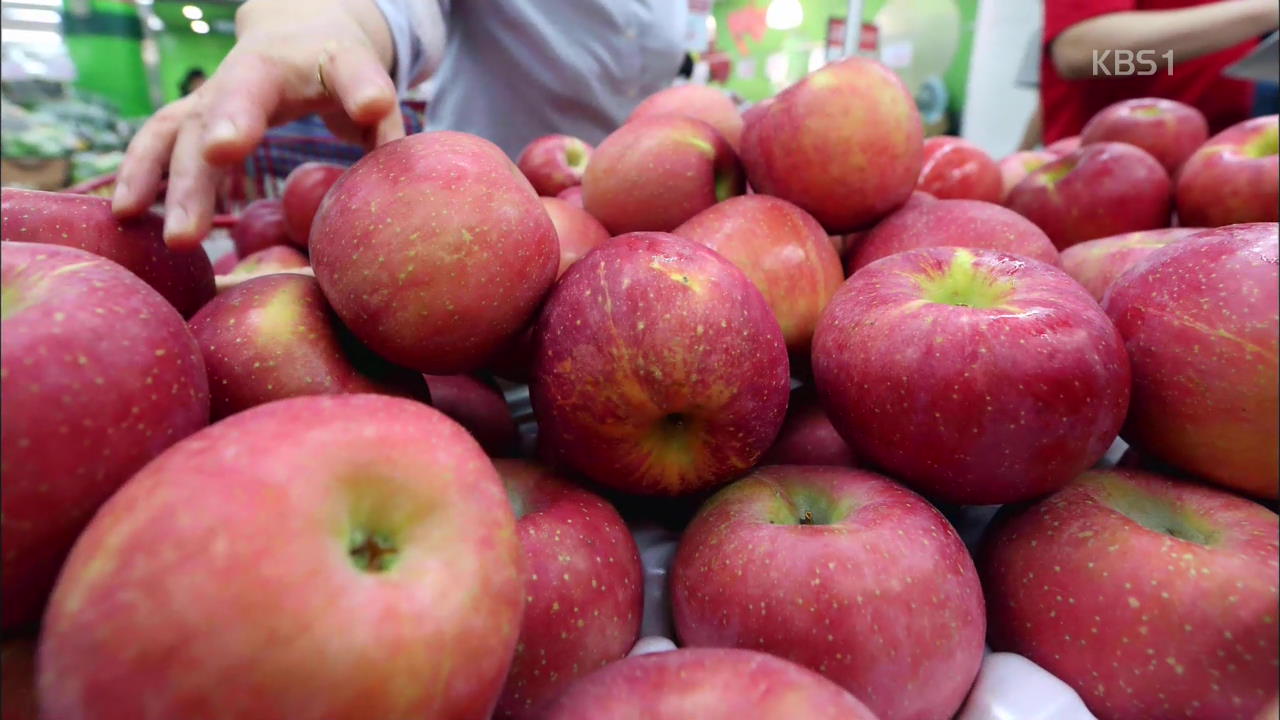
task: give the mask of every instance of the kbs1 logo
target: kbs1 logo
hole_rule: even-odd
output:
[[[1170,76],[1174,73],[1172,63],[1173,51],[1171,50],[1159,55],[1153,50],[1144,50],[1134,51],[1125,49],[1101,50],[1094,49],[1092,57],[1092,72],[1093,76],[1151,76],[1159,73],[1160,67],[1154,58],[1163,57]]]

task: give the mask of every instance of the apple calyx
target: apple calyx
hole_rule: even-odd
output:
[[[825,526],[837,524],[848,516],[851,509],[847,504],[839,503],[822,489],[805,487],[780,490],[773,511],[770,515],[769,523],[775,525],[810,526]]]
[[[378,533],[367,533],[361,530],[356,530],[351,535],[348,547],[348,553],[353,563],[358,569],[371,573],[379,573],[384,572],[392,568],[398,558],[398,548],[393,540],[385,535]]]
[[[1062,179],[1071,173],[1076,167],[1076,159],[1069,156],[1052,162],[1046,165],[1040,166],[1038,175],[1036,177],[1040,179],[1043,184],[1052,188]]]
[[[565,159],[566,163],[570,168],[579,173],[584,172],[588,161],[588,154],[583,144],[579,142],[573,142],[568,144],[565,150]]]
[[[1275,125],[1271,125],[1242,145],[1241,149],[1246,157],[1256,159],[1280,154],[1280,129]]]
[[[1164,114],[1164,110],[1159,103],[1149,103],[1131,108],[1131,114],[1141,117],[1157,117]]]
[[[1208,547],[1215,545],[1220,537],[1220,533],[1208,525],[1204,519],[1185,508],[1176,505],[1167,499],[1151,493],[1135,485],[1111,478],[1102,482],[1103,496],[1108,507],[1147,529],[1185,541]]]
[[[990,272],[976,266],[975,256],[967,249],[957,249],[946,269],[939,272],[927,270],[917,281],[926,301],[933,303],[980,309],[996,307],[1004,304],[1013,290],[1013,282],[1000,279]]]

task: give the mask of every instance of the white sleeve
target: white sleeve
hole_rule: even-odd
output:
[[[398,90],[402,92],[428,78],[440,64],[444,52],[446,39],[446,17],[450,0],[375,0],[386,21],[393,40],[395,55],[395,65],[393,75]]]

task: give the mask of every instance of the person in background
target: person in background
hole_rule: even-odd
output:
[[[192,94],[166,106],[150,118],[130,144],[118,176],[112,209],[122,218],[144,212],[155,199],[162,176],[168,169],[164,236],[171,247],[190,247],[202,240],[210,225],[216,187],[224,169],[242,162],[258,145],[267,127],[317,113],[338,137],[373,147],[405,134],[396,94],[436,74],[440,82],[427,111],[427,128],[467,131],[489,139],[513,157],[533,138],[555,132],[572,134],[594,144],[622,123],[639,100],[671,83],[682,61],[688,0],[504,0],[496,3],[467,0],[248,0],[236,12],[237,43],[207,82]]]
[[[1258,37],[1277,29],[1280,6],[1276,0],[1045,0],[1041,82],[1042,132],[1045,145],[1078,133],[1094,113],[1117,101],[1150,95],[1177,100],[1198,108],[1206,116],[1212,133],[1250,117],[1255,94],[1251,83],[1223,77],[1222,70],[1245,55],[1256,43]],[[1155,63],[1154,75],[1122,74],[1128,67],[1117,63],[1116,50],[1133,60],[1135,70],[1148,70],[1135,54],[1143,50],[1142,58]]]
[[[184,77],[180,85],[180,91],[182,96],[187,96],[199,89],[207,80],[206,73],[200,68],[192,68]]]

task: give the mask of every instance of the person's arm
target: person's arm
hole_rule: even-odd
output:
[[[1223,0],[1218,2],[1174,10],[1113,12],[1084,20],[1064,30],[1054,39],[1051,49],[1054,67],[1064,79],[1078,79],[1092,76],[1094,50],[1152,50],[1161,71],[1166,71],[1167,53],[1171,51],[1174,64],[1226,49],[1277,28],[1280,5],[1274,0]]]
[[[113,207],[119,217],[142,213],[153,202],[166,167],[169,171],[165,205],[165,241],[173,247],[194,246],[210,229],[216,186],[226,167],[242,162],[260,144],[267,127],[317,112],[337,135],[373,146],[404,136],[404,130],[390,69],[400,65],[394,31],[375,0],[249,0],[236,13],[237,43],[201,89],[164,107],[149,119],[131,142],[118,175]],[[435,6],[436,0],[381,0],[388,5],[423,1]],[[444,23],[438,11],[434,16],[438,23]]]

